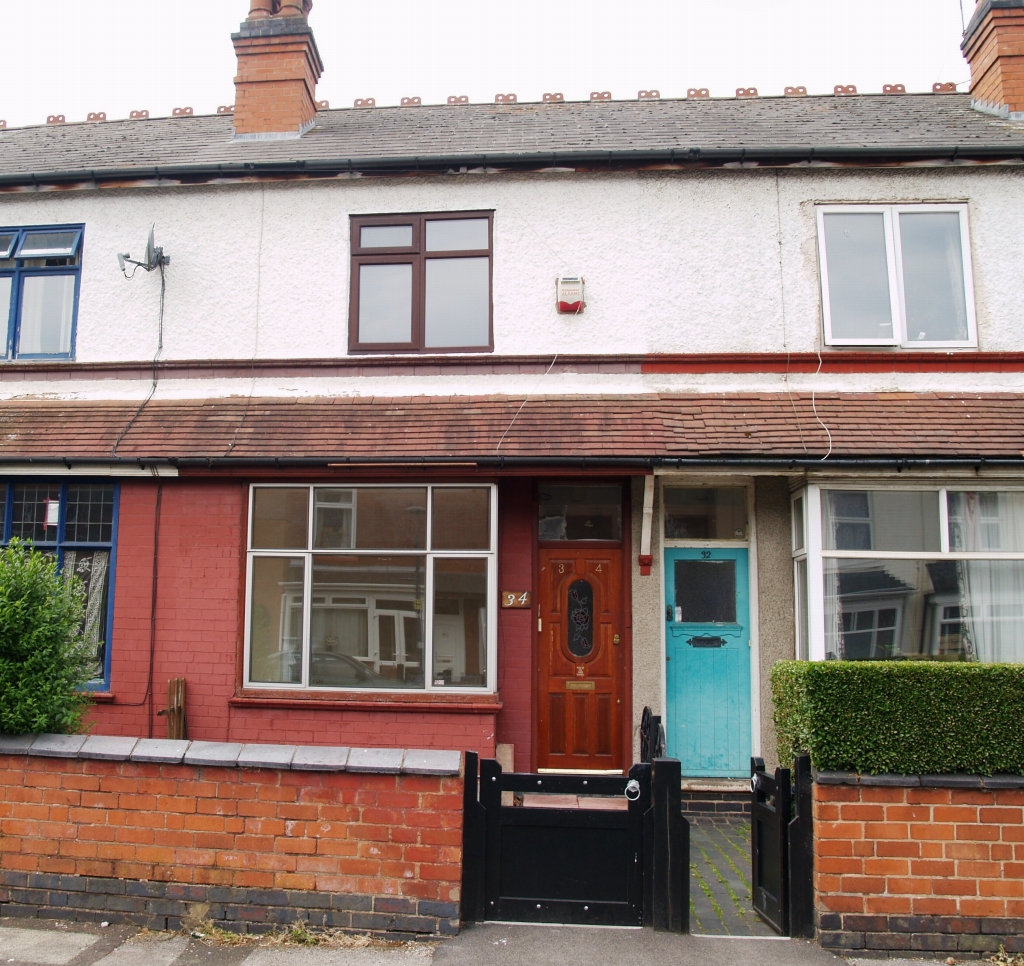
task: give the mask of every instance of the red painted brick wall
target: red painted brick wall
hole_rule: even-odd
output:
[[[306,890],[458,903],[461,875],[462,779],[430,777],[199,767],[0,755],[0,870],[267,889]]]
[[[189,737],[194,739],[472,750],[493,757],[497,725],[495,712],[459,713],[398,710],[231,708],[243,631],[239,603],[244,565],[244,515],[248,488],[241,482],[168,480],[163,483],[159,545],[159,573],[153,677],[152,719],[147,690],[150,660],[150,631],[154,536],[157,484],[152,481],[124,481],[121,490],[111,667],[112,703],[94,706],[92,734],[166,736],[165,720],[155,714],[166,706],[167,680],[178,677],[186,678]],[[499,675],[503,658],[523,666],[525,690],[512,675],[512,712],[520,730],[525,719],[525,749],[529,752],[529,616],[517,611],[516,633],[499,640]],[[526,576],[514,573],[511,580],[529,579],[529,549]],[[525,657],[519,654],[525,627]],[[511,560],[518,561],[513,540]]]
[[[1024,790],[979,790],[947,788],[814,785],[815,882],[821,944],[852,948],[984,951],[998,948],[999,942],[1020,946],[1024,919]]]
[[[497,742],[514,744],[516,771],[531,771],[532,729],[533,629],[537,604],[528,609],[503,609],[499,611],[498,638],[498,679],[503,708],[497,722]],[[509,479],[501,482],[499,489],[499,592],[505,590],[535,590],[533,555],[536,533],[536,511],[533,495],[533,481],[529,479]]]

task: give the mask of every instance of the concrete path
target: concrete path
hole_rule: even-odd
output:
[[[674,936],[641,929],[540,926],[494,923],[469,927],[458,937],[441,942],[373,945],[362,948],[314,948],[244,945],[226,946],[180,935],[141,932],[124,926],[104,928],[90,925],[32,921],[10,926],[0,919],[0,966],[846,966],[843,962],[809,942],[751,937]],[[921,966],[923,961],[889,961],[886,966]],[[878,960],[853,961],[849,966],[877,966]]]
[[[834,966],[836,959],[811,944],[751,939],[713,939],[659,935],[650,930],[492,924],[468,928],[457,938],[440,943],[416,943],[355,949],[234,946],[215,946],[194,938],[157,934],[102,936],[35,923],[31,928],[0,927],[0,966],[195,966],[436,966],[600,966],[745,966]]]
[[[754,913],[751,902],[750,822],[742,821],[705,823],[690,821],[691,894],[690,925],[692,934],[709,935],[774,937],[775,933]]]

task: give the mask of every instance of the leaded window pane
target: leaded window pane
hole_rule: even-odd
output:
[[[37,543],[55,543],[58,538],[58,532],[60,501],[60,484],[37,484],[18,484],[14,488],[12,536]]]
[[[114,485],[80,484],[69,484],[67,491],[67,497],[64,541],[70,543],[108,543],[112,541],[114,502]]]

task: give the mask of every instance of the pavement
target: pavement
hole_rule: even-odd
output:
[[[376,943],[354,948],[292,947],[271,944],[215,945],[209,939],[179,934],[144,932],[132,927],[0,919],[0,966],[243,966],[488,966],[845,966],[844,962],[810,942],[765,937],[681,936],[640,929],[491,923],[467,927],[458,937],[436,942]],[[886,966],[920,966],[929,960],[888,960]],[[879,966],[879,960],[848,960],[849,966]]]

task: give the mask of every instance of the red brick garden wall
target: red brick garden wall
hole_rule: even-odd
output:
[[[822,945],[850,949],[963,951],[976,952],[1005,948],[1024,951],[1024,790],[814,784],[815,883],[819,936]]]
[[[457,931],[461,873],[462,778],[210,767],[0,755],[0,914],[110,919],[112,913],[144,925],[175,928],[189,913],[234,927],[301,921],[363,929],[435,933]]]

